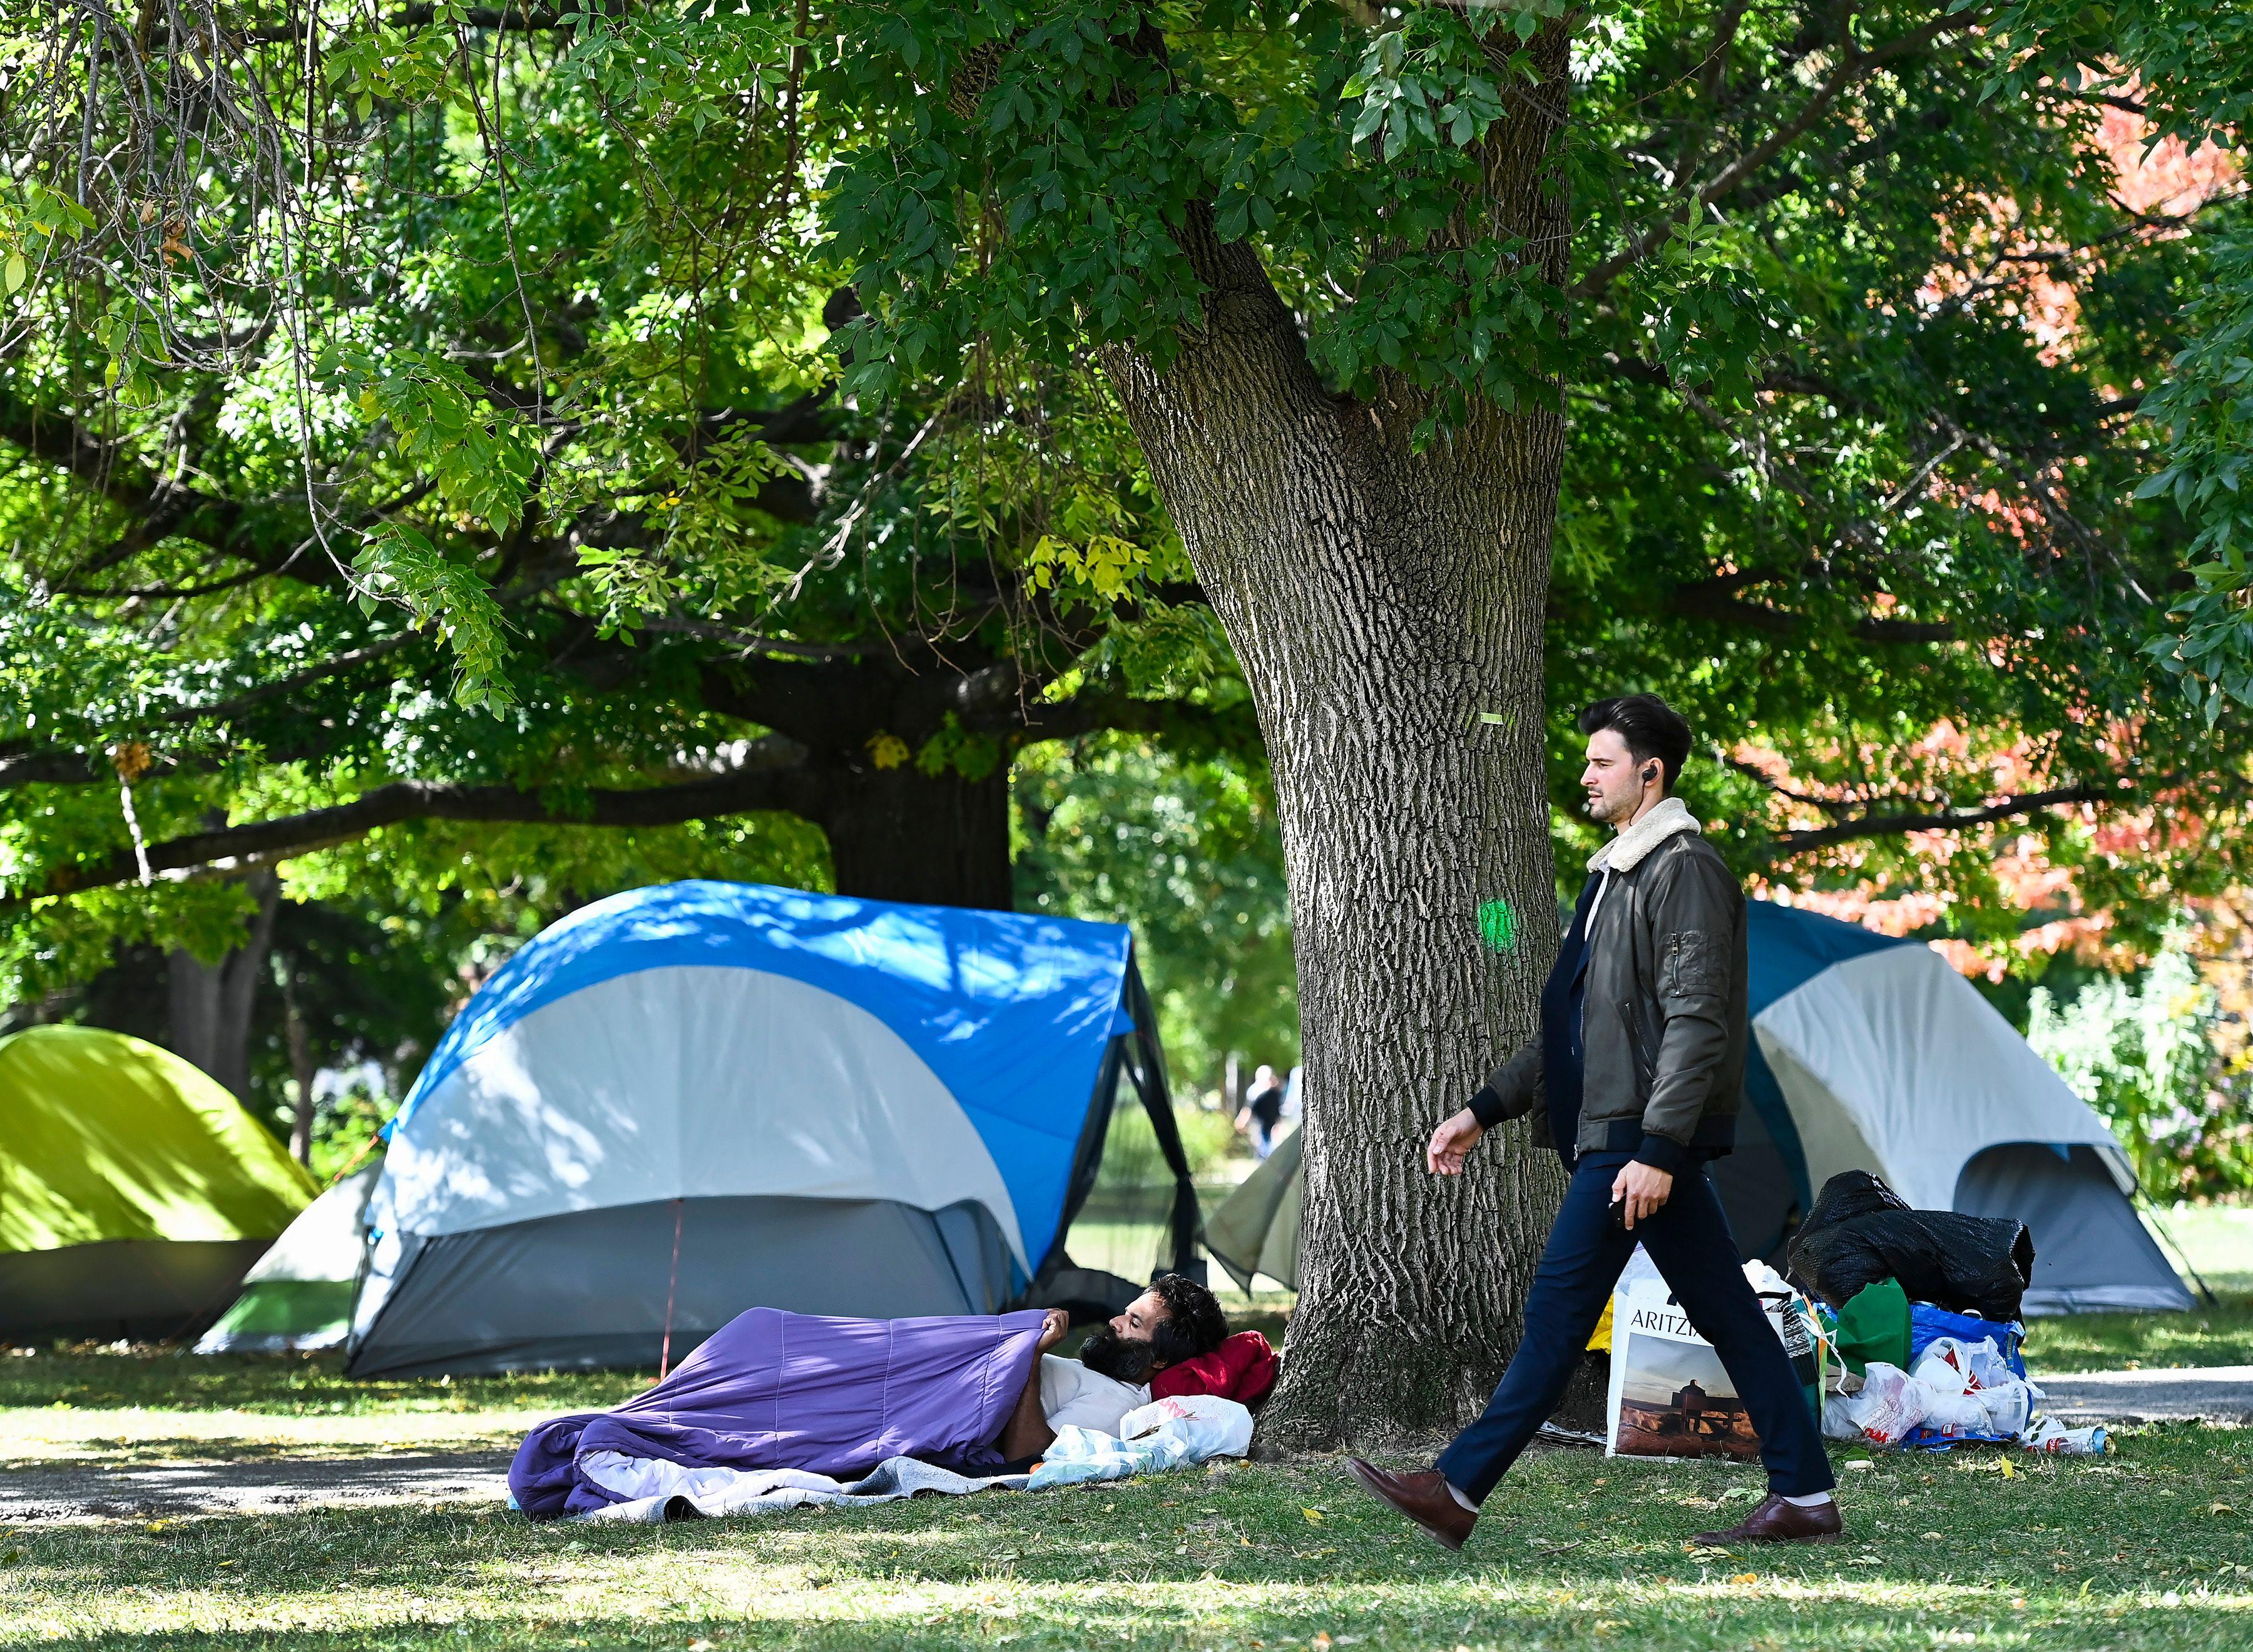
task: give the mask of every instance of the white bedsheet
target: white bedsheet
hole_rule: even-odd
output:
[[[1031,1477],[1022,1474],[967,1478],[905,1455],[887,1459],[860,1481],[844,1482],[822,1474],[792,1469],[738,1470],[723,1467],[689,1468],[676,1463],[605,1452],[588,1453],[579,1465],[588,1477],[625,1501],[578,1517],[651,1524],[694,1516],[719,1516],[772,1513],[812,1505],[870,1506],[929,1492],[958,1496],[992,1488],[1023,1488]]]

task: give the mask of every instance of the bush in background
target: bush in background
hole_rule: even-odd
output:
[[[2241,1192],[2253,1187],[2253,1098],[2243,1075],[2227,1070],[2216,1050],[2223,1015],[2218,994],[2202,976],[2180,933],[2176,932],[2137,982],[2117,977],[2094,978],[2068,1001],[2039,986],[2031,994],[2026,1035],[2030,1043],[2108,1123],[2127,1147],[2144,1189],[2153,1197],[2170,1200]]]

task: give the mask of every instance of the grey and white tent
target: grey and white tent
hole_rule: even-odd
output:
[[[354,1375],[642,1364],[682,1355],[750,1307],[878,1318],[994,1312],[1014,1303],[1118,1310],[1140,1283],[1072,1265],[1064,1237],[1094,1181],[1114,1104],[1140,1100],[1174,1181],[1168,1237],[1175,1269],[1196,1269],[1196,1200],[1173,1116],[1153,1016],[1124,927],[1009,913],[914,906],[743,884],[692,882],[635,890],[585,907],[527,943],[460,1012],[400,1110],[367,1209],[367,1265],[353,1308],[347,1369]]]
[[[1735,1152],[1715,1163],[1713,1177],[1744,1254],[1777,1258],[1824,1181],[1847,1168],[1874,1171],[1914,1206],[2025,1221],[2036,1244],[2035,1273],[2025,1303],[2028,1314],[2191,1307],[2192,1298],[2136,1214],[2132,1167],[2111,1131],[1972,986],[1929,947],[1778,904],[1747,903],[1752,1047]],[[1255,1272],[1294,1281],[1297,1177],[1280,1196],[1273,1176],[1257,1175],[1208,1222],[1207,1249],[1241,1281]],[[1288,1209],[1290,1244],[1270,1243],[1271,1216]]]
[[[346,1339],[366,1260],[366,1208],[383,1165],[380,1157],[334,1183],[301,1213],[251,1268],[234,1302],[193,1347],[198,1354],[305,1352],[339,1348]]]

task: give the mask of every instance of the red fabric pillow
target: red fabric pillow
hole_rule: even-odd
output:
[[[1231,1335],[1212,1352],[1154,1373],[1150,1384],[1153,1400],[1210,1393],[1252,1406],[1265,1397],[1273,1386],[1280,1370],[1280,1360],[1262,1332],[1248,1329]]]

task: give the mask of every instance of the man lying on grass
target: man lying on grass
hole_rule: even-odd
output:
[[[1069,1326],[1063,1310],[884,1321],[825,1318],[757,1307],[739,1316],[689,1355],[665,1382],[610,1412],[549,1419],[529,1432],[508,1475],[514,1501],[534,1520],[588,1512],[626,1498],[611,1488],[617,1460],[662,1460],[696,1468],[799,1469],[849,1481],[890,1457],[910,1456],[969,1475],[993,1475],[1028,1465],[1066,1424],[1115,1433],[1124,1414],[1149,1400],[1148,1381],[1157,1372],[1212,1353],[1229,1337],[1226,1318],[1209,1289],[1184,1277],[1168,1275],[1092,1335],[1077,1363],[1049,1354]]]
[[[1208,1288],[1181,1275],[1165,1275],[1109,1322],[1089,1334],[1075,1363],[1047,1353],[1069,1330],[1069,1315],[1062,1309],[1049,1309],[1036,1347],[1041,1356],[1020,1391],[1018,1402],[1001,1435],[1000,1453],[1011,1465],[1029,1464],[1051,1444],[1058,1429],[1071,1424],[1115,1436],[1125,1414],[1150,1402],[1149,1380],[1156,1372],[1215,1351],[1230,1335],[1224,1314]]]

